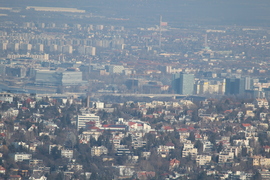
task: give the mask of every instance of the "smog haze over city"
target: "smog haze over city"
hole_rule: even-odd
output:
[[[270,180],[270,111],[269,107],[270,91],[270,0],[0,0],[0,180],[149,180],[188,180]]]
[[[159,20],[159,16],[162,15],[172,26],[179,27],[187,25],[236,25],[242,25],[251,26],[255,25],[264,26],[268,26],[270,17],[269,11],[270,5],[269,1],[265,0],[254,1],[254,0],[190,0],[110,0],[102,0],[98,1],[90,0],[80,0],[76,1],[70,0],[61,0],[57,1],[49,0],[45,1],[41,0],[36,1],[26,0],[14,0],[8,1],[2,0],[0,5],[11,7],[39,6],[54,7],[63,7],[83,9],[90,13],[107,17],[122,18],[126,18],[131,19],[125,24],[129,26],[148,24],[156,24]],[[37,16],[33,17],[30,12],[28,17],[25,18],[46,18]],[[61,17],[55,17],[54,20],[62,21]]]

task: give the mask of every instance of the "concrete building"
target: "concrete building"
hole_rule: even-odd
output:
[[[21,162],[25,160],[31,160],[32,158],[32,154],[20,153],[15,153],[14,155],[13,153],[13,158],[15,162]]]
[[[195,159],[197,156],[198,152],[197,148],[189,148],[191,149],[187,148],[189,149],[183,149],[182,153],[182,157],[188,157],[190,154],[191,158]]]
[[[259,108],[265,107],[263,108],[269,109],[269,104],[267,99],[265,98],[256,98],[254,102],[255,106]]]
[[[70,159],[73,158],[73,150],[66,149],[62,149],[61,152],[61,157],[70,158]]]
[[[242,94],[245,92],[245,79],[241,78],[226,78],[225,94],[230,95],[235,94],[233,95]]]
[[[224,94],[225,92],[225,80],[200,80],[195,83],[195,88],[194,93],[199,94]]]
[[[22,43],[24,44],[20,44],[20,50],[25,51],[31,51],[32,49],[32,44]]]
[[[100,127],[101,127],[100,123],[99,116],[97,116],[94,114],[81,114],[83,115],[78,115],[77,118],[77,130],[81,129],[79,128],[84,128],[86,127],[86,123],[89,122],[95,122],[95,126]]]
[[[204,165],[210,162],[211,160],[211,156],[209,155],[197,155],[196,160],[196,164],[200,166],[203,165]]]
[[[105,66],[105,67],[107,71],[107,72],[112,73],[122,74],[125,68],[123,67],[125,66],[117,65],[109,65]]]
[[[64,71],[46,70],[36,70],[36,75],[35,82],[36,84],[45,85],[55,85],[53,86],[62,85],[62,86],[77,85],[83,84],[86,82],[82,81],[82,72],[80,71]]]
[[[58,49],[57,45],[55,44],[53,44],[49,46],[49,51],[52,52],[56,52]]]
[[[226,163],[228,161],[232,161],[234,158],[234,153],[232,152],[220,152],[219,155],[218,159],[218,163]]]
[[[31,6],[27,6],[26,8],[27,10],[32,9],[36,11],[45,11],[58,12],[62,12],[77,13],[85,13],[85,10],[80,10],[76,8],[71,8],[55,7],[45,7]]]
[[[72,54],[73,52],[73,47],[70,45],[64,45],[66,46],[62,46],[62,52],[68,54]]]
[[[108,149],[104,146],[93,146],[91,149],[91,156],[102,156],[100,155],[105,154],[105,156],[108,152]]]
[[[36,70],[35,77],[35,82],[36,84],[45,85],[61,85],[61,72],[54,71],[50,70]]]
[[[44,50],[44,45],[42,44],[36,44],[34,47],[35,51],[39,52],[43,52]]]
[[[0,50],[3,51],[7,50],[8,44],[9,43],[0,43]]]
[[[0,101],[5,102],[9,102],[9,103],[13,102],[13,95],[9,93],[0,93]]]
[[[85,49],[85,54],[88,55],[95,56],[96,54],[96,47],[88,46],[86,46]]]
[[[61,83],[63,86],[72,85],[78,85],[84,83],[82,80],[82,72],[78,71],[65,71],[63,72],[62,73],[62,78]]]

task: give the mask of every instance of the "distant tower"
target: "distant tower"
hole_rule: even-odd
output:
[[[209,35],[205,34],[204,43],[204,49],[206,50],[210,50],[210,47],[208,45],[208,36]]]
[[[162,20],[162,16],[160,16],[159,29],[159,47],[161,50],[161,40],[162,36],[161,32]]]
[[[91,94],[87,93],[87,98],[86,107],[89,108],[90,108],[90,95]]]
[[[204,43],[205,47],[208,47],[208,42],[207,44],[208,38],[207,40],[208,36],[209,35],[205,34],[205,42]]]
[[[88,87],[87,98],[86,107],[89,108],[90,108],[90,103],[91,89],[90,75],[91,69],[91,63],[92,59],[90,57],[89,61],[88,74]]]

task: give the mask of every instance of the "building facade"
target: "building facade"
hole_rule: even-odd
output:
[[[173,78],[173,88],[175,93],[178,94],[186,95],[190,95],[194,93],[194,74],[181,73],[179,74],[175,74]]]

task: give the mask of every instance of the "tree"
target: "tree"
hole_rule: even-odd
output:
[[[132,143],[132,138],[130,133],[129,135],[121,140],[120,144],[123,145],[128,145],[126,146],[131,147]]]
[[[51,154],[54,160],[55,158],[55,160],[61,158],[61,151],[57,149],[59,148],[57,147],[53,147],[51,150]]]
[[[200,140],[196,140],[198,141],[195,141],[194,147],[197,148],[199,153],[201,153],[203,150],[203,144]]]
[[[191,132],[188,138],[188,140],[190,140],[192,142],[196,141],[195,140],[195,136],[194,132]]]
[[[197,177],[197,180],[209,180],[207,175],[205,171],[201,172],[200,172]]]
[[[90,147],[96,146],[100,145],[99,144],[93,136],[92,138],[91,136],[90,140],[89,144],[90,142]]]
[[[63,180],[64,178],[64,174],[61,172],[59,172],[56,177],[55,180]]]
[[[262,180],[261,174],[260,174],[258,170],[257,169],[253,177],[252,176],[252,180]]]
[[[217,151],[218,153],[222,151],[223,149],[223,143],[219,143],[217,149]]]

